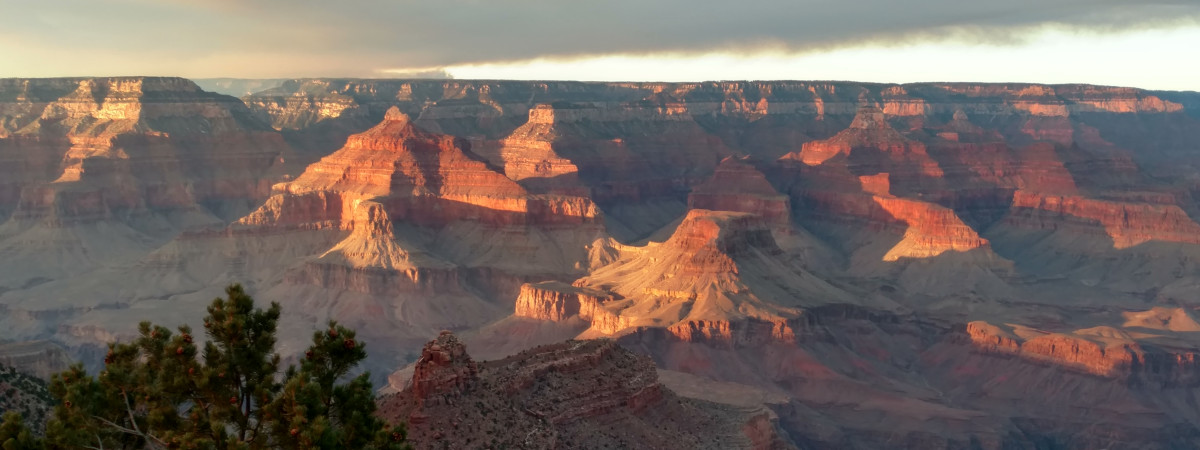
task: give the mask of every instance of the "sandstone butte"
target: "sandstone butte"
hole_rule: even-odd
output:
[[[141,319],[170,324],[197,316],[225,283],[244,282],[260,301],[280,301],[289,325],[279,336],[286,348],[301,348],[310,324],[335,319],[355,328],[372,349],[367,366],[390,394],[380,400],[382,415],[410,424],[417,447],[514,446],[560,448],[610,446],[801,448],[1200,448],[1200,385],[1195,291],[1200,285],[1197,171],[1200,166],[1200,94],[1079,85],[928,83],[900,85],[818,82],[603,83],[436,80],[297,80],[239,99],[206,92],[184,79],[129,77],[0,81],[0,341],[0,361],[38,372],[54,371],[69,357],[91,363],[106,342],[129,338]]]

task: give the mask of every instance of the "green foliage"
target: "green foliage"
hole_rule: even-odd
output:
[[[259,309],[238,284],[226,288],[226,299],[214,299],[203,322],[208,340],[200,351],[188,326],[179,327],[176,333],[144,321],[139,327],[139,336],[134,342],[111,344],[105,359],[105,368],[96,378],[89,375],[78,365],[53,377],[50,391],[60,401],[46,430],[46,448],[126,448],[253,449],[295,448],[330,449],[407,449],[403,427],[390,428],[374,415],[375,402],[367,374],[338,385],[366,356],[364,345],[356,340],[354,332],[331,321],[327,330],[315,333],[312,343],[299,367],[291,366],[279,379],[280,356],[274,352],[280,308],[275,302],[266,310]]]
[[[13,411],[4,414],[2,423],[0,423],[0,449],[7,450],[40,450],[44,449],[44,445],[42,441],[33,435],[32,431],[26,427],[20,414]]]
[[[404,442],[404,431],[398,428],[390,433],[380,433],[379,419],[373,416],[374,402],[368,375],[360,375],[345,385],[335,385],[336,381],[347,375],[366,355],[365,346],[357,340],[354,331],[330,322],[328,330],[314,333],[313,344],[306,353],[299,369],[289,368],[282,394],[265,409],[283,426],[276,427],[274,441],[287,443],[289,447],[304,448],[389,448],[391,442]],[[358,405],[372,405],[369,409]]]

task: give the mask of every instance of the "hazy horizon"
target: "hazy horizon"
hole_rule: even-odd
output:
[[[1200,3],[1177,0],[1159,0],[1134,4],[1107,0],[1021,0],[999,4],[929,0],[844,2],[767,0],[746,3],[670,0],[647,3],[619,0],[602,3],[536,0],[513,2],[351,0],[334,4],[262,0],[257,2],[177,0],[52,0],[0,4],[0,77],[113,76],[178,76],[191,79],[394,78],[431,78],[602,81],[831,80],[889,83],[940,82],[1077,83],[1200,92],[1200,59],[1186,57],[1200,41]]]

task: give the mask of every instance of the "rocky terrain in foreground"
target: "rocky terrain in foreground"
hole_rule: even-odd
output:
[[[679,397],[660,384],[652,360],[636,355],[608,340],[573,341],[537,347],[504,359],[487,362],[474,362],[461,342],[452,334],[446,331],[425,346],[407,387],[401,392],[380,398],[380,414],[391,422],[406,422],[410,438],[418,448],[747,448],[791,448],[774,428],[769,411],[740,409]]]
[[[0,335],[8,362],[47,372],[66,354],[96,367],[106,342],[130,337],[141,319],[174,326],[196,316],[227,283],[242,282],[257,299],[283,304],[280,338],[284,351],[300,351],[314,327],[336,318],[370,343],[375,382],[393,392],[394,419],[414,416],[414,434],[430,440],[454,409],[426,392],[483,397],[540,445],[575,445],[583,439],[627,445],[592,419],[612,416],[645,439],[688,444],[705,423],[730,446],[792,444],[801,448],[1191,448],[1200,446],[1200,341],[1196,291],[1200,286],[1200,114],[1194,94],[1082,85],[927,83],[899,85],[839,82],[600,83],[437,80],[290,80],[240,99],[204,91],[188,80],[173,78],[0,79]],[[422,345],[443,329],[453,330],[485,364],[419,395],[405,389],[407,373],[442,357]],[[593,400],[559,369],[603,352],[602,379]],[[612,400],[625,406],[614,416],[589,411],[575,422],[572,409]],[[520,375],[522,366],[557,367],[553,374]],[[676,398],[684,395],[726,405],[712,408]],[[662,394],[642,404],[636,386]],[[649,379],[650,360],[661,373]]]
[[[12,412],[20,414],[26,425],[40,433],[52,413],[52,399],[45,380],[23,373],[10,366],[0,364],[0,415]]]

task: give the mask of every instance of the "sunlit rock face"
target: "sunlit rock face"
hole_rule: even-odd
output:
[[[20,263],[0,276],[0,285],[13,287],[76,274],[116,264],[128,264],[183,231],[220,225],[244,214],[268,196],[271,183],[282,175],[277,165],[290,151],[284,140],[235,98],[204,92],[190,81],[177,78],[130,77],[85,79],[0,80],[0,221],[0,255]]]
[[[795,333],[792,328],[805,321],[803,308],[839,302],[855,305],[861,303],[791,263],[774,239],[771,227],[754,214],[692,209],[665,242],[623,249],[615,261],[576,281],[573,286],[560,283],[526,284],[517,300],[516,316],[553,321],[563,321],[576,316],[591,324],[588,333],[599,335],[620,335],[645,327],[664,327],[684,342],[706,342],[728,346],[753,342],[793,342]]]
[[[405,221],[424,226],[442,226],[454,219],[473,218],[490,225],[500,226],[523,221],[528,208],[525,190],[468,153],[466,141],[451,136],[430,134],[412,125],[410,119],[397,109],[392,109],[381,124],[365,132],[350,137],[343,149],[319,161],[294,180],[279,187],[283,195],[303,197],[314,192],[337,192],[343,203],[336,208],[344,213],[350,213],[364,200],[372,199],[383,204],[393,220]],[[349,217],[338,217],[344,227],[353,224]]]
[[[1181,209],[1169,195],[1164,198],[1148,198],[1143,202],[1135,202],[1101,199],[1091,199],[1080,196],[1063,196],[1017,191],[1013,199],[1014,212],[1007,221],[1013,226],[1040,229],[1074,228],[1073,232],[1082,235],[1091,234],[1110,239],[1114,249],[1124,249],[1154,240],[1158,241],[1194,244],[1200,243],[1200,226]]]
[[[1148,342],[1140,342],[1130,333],[1130,328],[1158,329],[1164,331],[1181,331],[1195,328],[1196,321],[1181,309],[1171,313],[1161,309],[1130,313],[1133,320],[1122,327],[1103,326],[1057,333],[1049,333],[1020,326],[996,325],[980,321],[968,323],[967,331],[973,345],[981,352],[1016,356],[1030,361],[1046,363],[1098,376],[1154,385],[1194,385],[1200,382],[1200,369],[1197,350],[1172,346],[1160,347]],[[1151,316],[1157,326],[1139,323]],[[1176,330],[1163,329],[1164,324]],[[1163,321],[1160,317],[1165,314],[1169,318]]]
[[[271,293],[287,303],[315,308],[314,312],[366,324],[380,336],[389,336],[389,329],[406,328],[405,339],[442,328],[475,328],[510,312],[521,284],[532,278],[574,278],[591,265],[589,245],[607,243],[600,211],[588,196],[532,193],[473,152],[465,139],[424,130],[397,108],[391,108],[378,125],[348,138],[343,148],[319,160],[289,182],[278,184],[262,207],[233,224],[227,232],[235,239],[254,239],[255,235],[288,241],[303,256],[273,269],[281,280]],[[347,293],[354,302],[329,302],[326,296]]]
[[[175,78],[112,78],[106,79],[3,80],[0,89],[6,95],[0,107],[6,117],[4,145],[14,162],[39,164],[5,179],[28,186],[37,182],[71,186],[98,184],[96,194],[116,207],[185,208],[191,205],[233,200],[262,201],[271,183],[265,175],[287,151],[282,139],[263,123],[253,119],[251,112],[237,99],[201,91],[192,81]],[[52,185],[43,189],[64,191]]]
[[[734,423],[723,444],[811,448],[1196,448],[1195,308],[1200,269],[1198,185],[1200,118],[1195,95],[1079,85],[931,83],[900,85],[829,82],[594,83],[444,80],[295,80],[239,100],[201,91],[185,79],[139,78],[0,80],[0,339],[45,342],[12,348],[57,348],[95,364],[105,342],[128,339],[142,318],[170,325],[196,318],[226,283],[241,282],[261,301],[280,301],[286,314],[280,340],[292,355],[330,318],[356,328],[372,350],[367,366],[376,378],[416,360],[421,414],[405,411],[432,441],[449,415],[489,383],[488,364],[467,359],[459,343],[481,359],[499,359],[539,345],[559,345],[507,362],[520,384],[502,397],[535,412],[526,426],[617,420],[664,444],[695,429],[645,419],[671,398],[662,388],[762,414]],[[617,355],[618,344],[560,344],[565,339],[601,337],[650,357],[662,372],[652,379],[641,369],[572,390],[564,378],[519,375],[522,364],[593,373],[587,364]],[[25,365],[43,353],[20,350],[11,360]],[[396,392],[414,373],[401,371],[389,377]],[[651,360],[619,357],[617,362],[645,369]],[[565,438],[546,439],[547,446],[570,447]]]

